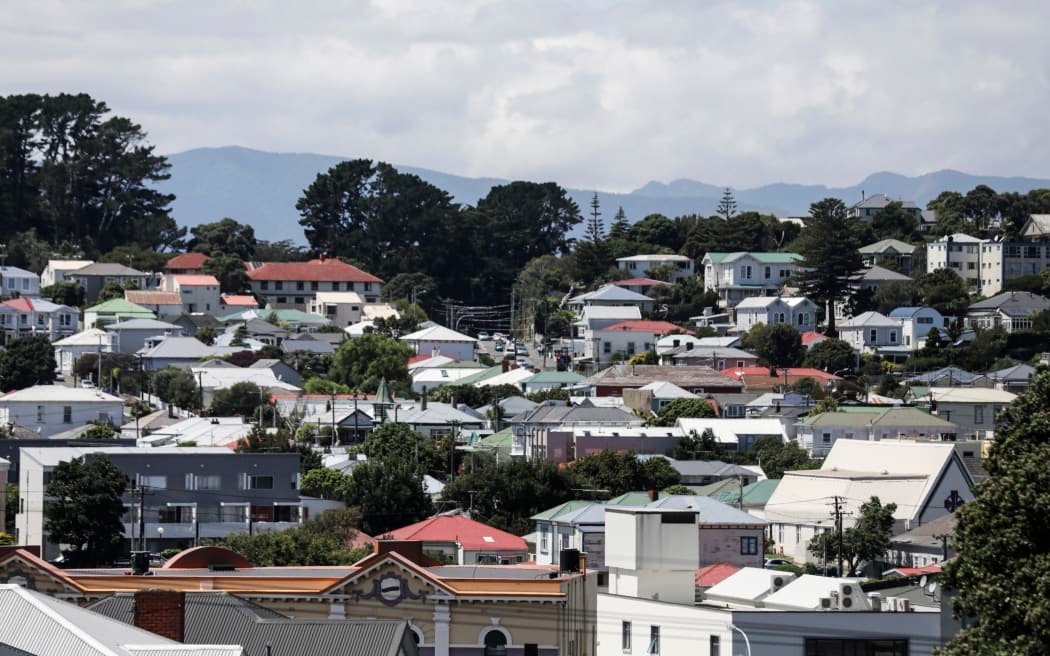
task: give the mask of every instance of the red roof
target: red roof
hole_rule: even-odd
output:
[[[724,563],[715,563],[696,570],[695,577],[695,585],[698,587],[712,587],[742,569],[734,564]]]
[[[617,323],[601,329],[603,331],[610,331],[649,332],[655,335],[664,335],[676,332],[693,335],[693,331],[684,329],[672,323],[664,321],[640,320],[630,320]]]
[[[637,286],[641,287],[645,286],[666,285],[670,284],[669,282],[648,278],[641,277],[643,278],[632,278],[614,281],[611,283],[614,285],[623,287],[632,286]]]
[[[217,278],[211,275],[191,274],[174,274],[174,280],[180,285],[209,285],[218,286],[219,284]]]
[[[176,305],[181,306],[182,302],[179,294],[175,292],[170,292],[151,290],[125,290],[125,299],[129,302],[141,305]]]
[[[194,252],[190,252],[174,256],[163,267],[167,270],[200,269],[209,258],[206,254]]]
[[[521,537],[494,528],[461,515],[450,515],[433,517],[390,532],[390,538],[396,540],[415,540],[427,542],[457,543],[467,550],[516,551],[527,552],[527,545]]]
[[[10,307],[19,311],[26,312],[34,311],[30,298],[21,297],[16,299],[12,299],[5,301],[0,304],[6,307]]]
[[[942,566],[938,563],[934,563],[923,567],[897,567],[890,571],[898,573],[902,576],[918,576],[928,574],[942,573]]]
[[[222,294],[221,299],[222,303],[226,305],[258,307],[258,303],[254,296],[250,295],[244,295]]]
[[[785,372],[789,378],[803,378],[807,377],[825,381],[834,381],[843,380],[839,377],[819,369],[799,367],[799,368],[776,369],[777,378],[783,379]],[[757,376],[763,376],[767,378],[772,378],[769,367],[755,366],[750,367],[728,368],[721,372],[736,380],[741,380],[746,377]]]
[[[308,262],[269,262],[256,265],[248,263],[247,270],[248,277],[256,281],[319,281],[362,282],[383,283],[381,279],[354,266],[337,259],[325,259],[312,260]]]
[[[802,344],[808,346],[825,340],[828,337],[822,333],[812,331],[809,331],[802,333],[801,338]]]

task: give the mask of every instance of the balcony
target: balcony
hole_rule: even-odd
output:
[[[149,522],[145,523],[145,534],[148,539],[155,539],[161,536],[160,529],[163,529],[163,539],[168,540],[187,540],[191,541],[197,538],[223,538],[231,534],[249,534],[249,524],[245,521],[235,521],[233,522],[203,522],[199,524],[199,533],[196,525],[192,523],[171,523]],[[287,530],[299,526],[298,522],[253,522],[251,526],[251,533],[260,533]],[[124,522],[124,538],[139,538],[139,524]]]

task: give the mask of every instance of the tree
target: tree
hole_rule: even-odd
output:
[[[966,624],[944,651],[949,656],[968,654],[1038,654],[1050,650],[1050,625],[1043,620],[1049,605],[1042,586],[1050,571],[1050,515],[1045,510],[1050,499],[1050,473],[1045,464],[1050,455],[1050,370],[1043,368],[1030,379],[1028,391],[1013,401],[998,418],[995,443],[985,461],[990,477],[974,489],[974,498],[958,509],[954,543],[958,555],[945,569],[949,586],[958,592],[952,607],[957,616],[977,619]]]
[[[104,284],[97,297],[96,302],[101,303],[109,300],[125,298],[125,289],[136,289],[134,281],[130,280],[123,284],[117,280],[112,280]]]
[[[438,453],[434,440],[423,436],[405,424],[388,422],[374,429],[368,436],[363,448],[370,461],[377,462],[422,474],[442,469],[446,459],[444,454]]]
[[[748,335],[748,345],[765,363],[774,368],[791,367],[797,367],[802,363],[806,354],[806,350],[801,341],[801,335],[794,327],[786,323],[778,323],[771,327],[760,324],[754,325]]]
[[[266,399],[260,387],[253,382],[238,382],[228,388],[216,390],[208,412],[213,416],[238,416],[252,418],[256,413],[258,408],[266,403]]]
[[[381,296],[384,301],[391,302],[404,301],[420,305],[429,314],[439,307],[438,285],[434,278],[424,273],[413,272],[409,273],[399,273],[384,284],[382,289]]]
[[[605,240],[604,224],[601,219],[600,205],[597,193],[595,191],[591,203],[591,218],[588,220],[585,239],[578,242],[576,248],[576,263],[581,279],[585,282],[592,282],[608,270],[612,262]]]
[[[89,428],[78,436],[78,439],[91,441],[98,440],[111,439],[117,437],[117,432],[107,424],[103,423],[92,423]]]
[[[300,526],[282,531],[256,533],[252,535],[234,534],[227,537],[226,546],[248,559],[254,565],[260,567],[323,566],[349,565],[368,555],[372,550],[368,547],[349,549],[357,535],[361,517],[355,508],[329,510],[309,519]]]
[[[609,239],[621,239],[625,237],[630,227],[630,223],[627,219],[623,208],[621,205],[614,216],[613,222],[610,226],[608,236]]]
[[[839,339],[829,338],[815,344],[806,351],[803,361],[804,366],[822,370],[834,374],[843,370],[852,371],[856,365],[857,357],[849,343]]]
[[[229,255],[220,253],[206,260],[201,269],[203,273],[214,276],[219,282],[220,288],[223,293],[237,294],[249,289],[249,281],[243,260],[238,256]]]
[[[712,430],[708,428],[698,435],[696,431],[680,436],[670,455],[677,460],[704,460],[721,459],[725,454],[725,449],[717,440]]]
[[[254,229],[251,225],[242,224],[231,218],[226,217],[217,222],[200,224],[191,230],[192,237],[187,244],[188,248],[193,251],[206,254],[212,258],[223,255],[234,257],[242,261],[255,259],[255,251],[257,243],[255,236]]]
[[[142,271],[148,272],[161,271],[171,255],[137,244],[122,244],[114,247],[99,258],[99,262],[118,263]]]
[[[964,314],[970,302],[969,289],[968,283],[951,268],[941,268],[932,272],[921,274],[915,278],[914,285],[916,295],[922,305],[933,307],[944,316],[960,316]]]
[[[324,467],[320,467],[309,472],[303,476],[300,488],[303,495],[330,500],[342,500],[347,496],[350,477],[338,471]]]
[[[892,238],[902,240],[910,240],[918,229],[918,220],[914,214],[904,211],[901,201],[892,201],[872,219],[872,227],[878,239]]]
[[[276,241],[256,240],[254,259],[261,262],[302,262],[310,259],[310,251],[288,239]]]
[[[124,529],[122,519],[124,508],[122,497],[127,485],[127,476],[104,456],[98,455],[89,459],[79,458],[60,463],[55,467],[47,487],[48,503],[44,505],[45,527],[52,541],[68,545],[65,555],[73,566],[95,566],[101,563],[110,563],[122,552]]]
[[[50,286],[41,289],[41,297],[46,298],[57,304],[64,305],[75,308],[83,307],[85,298],[85,291],[82,286],[76,283],[68,281],[62,281]]]
[[[857,221],[848,219],[845,206],[841,200],[829,198],[810,205],[810,217],[795,243],[795,248],[803,257],[802,266],[794,278],[805,295],[828,306],[849,293],[853,279],[864,266],[858,249],[861,245],[857,237],[858,231]],[[834,312],[829,312],[827,318],[829,336],[836,336]]]
[[[656,426],[674,426],[680,417],[693,418],[715,417],[716,415],[710,402],[703,399],[678,398],[660,408],[655,418],[651,423]]]
[[[390,337],[376,334],[365,334],[360,337],[343,342],[335,352],[329,376],[331,380],[368,392],[373,392],[377,389],[381,379],[385,378],[392,389],[405,392],[410,389],[411,379],[407,367],[407,361],[413,354],[411,348],[406,344]]]
[[[670,465],[666,459],[657,457],[641,461],[630,451],[622,452],[604,450],[599,453],[578,458],[565,469],[577,487],[600,492],[609,496],[616,496],[630,491],[655,489],[659,490],[680,482],[680,476]]]
[[[811,460],[808,453],[794,442],[786,442],[776,437],[763,437],[755,441],[749,455],[749,459],[761,466],[769,479],[780,479],[788,471],[820,468],[820,461]]]
[[[186,409],[199,409],[199,392],[196,380],[191,371],[171,367],[154,372],[151,379],[153,393],[164,402]]]
[[[838,557],[840,548],[842,556],[847,565],[843,572],[852,572],[864,561],[878,561],[883,559],[891,544],[894,522],[893,514],[897,507],[894,503],[883,505],[877,496],[873,496],[859,507],[859,516],[856,523],[843,531],[841,541],[837,532],[831,531],[819,534],[810,541],[809,552],[816,558],[823,558],[826,553],[829,560]]]
[[[21,389],[35,385],[47,385],[54,382],[57,365],[54,356],[54,350],[47,335],[36,335],[22,338],[8,344],[6,350],[0,354],[0,389],[7,391]]]
[[[393,529],[413,523],[433,514],[433,503],[424,490],[422,476],[413,472],[411,468],[400,464],[370,461],[359,465],[353,469],[345,500],[349,505],[359,507],[362,517],[361,528],[370,535],[381,535]]]
[[[681,245],[676,225],[672,220],[661,214],[650,214],[628,228],[627,238],[632,241],[665,248],[674,251],[678,249]]]
[[[716,210],[717,214],[727,221],[736,213],[737,205],[732,190],[728,187],[726,187]]]

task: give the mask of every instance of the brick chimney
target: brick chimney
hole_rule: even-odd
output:
[[[134,622],[135,626],[178,642],[184,642],[185,622],[185,593],[181,591],[151,589],[135,591],[134,602]]]
[[[412,540],[395,540],[377,539],[374,553],[381,554],[395,552],[403,556],[409,560],[417,564],[423,564],[424,560],[423,545],[422,541]]]

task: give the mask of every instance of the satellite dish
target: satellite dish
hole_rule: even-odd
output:
[[[926,586],[926,591],[928,595],[932,596],[936,593],[937,587],[937,583],[933,582]]]
[[[926,575],[923,575],[920,579],[919,583],[921,587],[925,587],[927,585],[927,581],[928,579]]]

